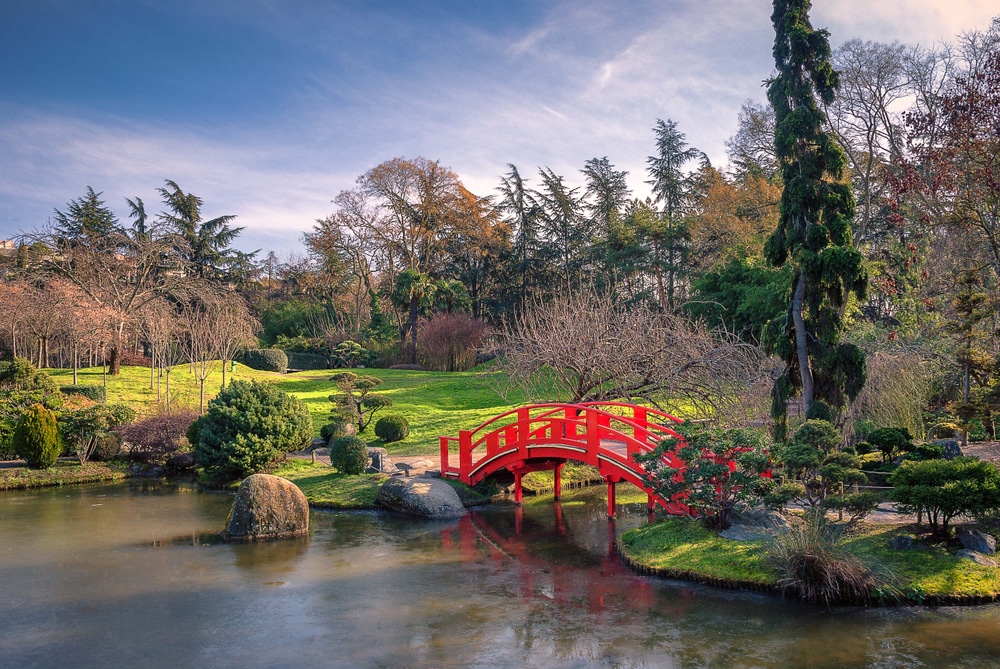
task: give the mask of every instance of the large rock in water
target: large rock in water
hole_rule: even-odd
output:
[[[455,490],[447,483],[439,479],[427,478],[408,478],[396,477],[387,480],[380,488],[376,499],[376,503],[390,510],[431,518],[454,518],[463,516],[468,513]]]
[[[293,537],[308,533],[309,512],[308,501],[300,489],[288,480],[267,474],[254,474],[241,481],[226,527],[225,537],[232,540],[255,541]]]

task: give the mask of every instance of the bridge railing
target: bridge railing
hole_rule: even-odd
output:
[[[441,475],[455,477],[468,483],[472,472],[488,465],[492,460],[518,453],[528,458],[527,445],[561,445],[581,449],[586,455],[582,460],[596,463],[602,441],[621,443],[625,446],[624,459],[615,452],[603,452],[603,457],[622,461],[622,465],[628,465],[636,453],[650,451],[664,439],[680,436],[668,426],[682,422],[678,418],[655,409],[617,402],[593,402],[581,404],[550,403],[526,406],[506,412],[485,422],[473,430],[461,430],[458,437],[440,436]],[[451,449],[457,443],[458,466],[452,466]]]

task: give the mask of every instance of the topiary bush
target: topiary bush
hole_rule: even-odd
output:
[[[79,395],[87,398],[93,401],[100,402],[106,401],[106,390],[105,386],[76,384],[77,385],[66,385],[58,387],[61,393],[68,395]]]
[[[312,418],[304,403],[269,383],[234,381],[208,403],[208,411],[188,431],[188,435],[196,437],[195,458],[197,465],[203,468],[207,478],[216,482],[235,480],[266,470],[285,458],[286,452],[304,448],[311,443],[313,432]]]
[[[904,428],[886,427],[877,429],[870,434],[867,441],[882,453],[884,462],[888,462],[902,452],[911,452],[914,448],[911,434]]]
[[[58,427],[55,414],[40,404],[34,404],[26,409],[19,419],[14,430],[12,442],[14,450],[25,460],[30,469],[44,469],[54,465],[62,449]]]
[[[390,443],[404,440],[409,434],[409,427],[408,422],[405,417],[399,414],[390,414],[381,418],[377,421],[374,429],[376,436],[380,438],[386,443]]]
[[[347,475],[358,475],[364,473],[370,461],[366,442],[357,436],[346,436],[334,439],[329,448],[331,464],[340,472]]]
[[[284,351],[277,349],[253,349],[245,352],[240,361],[250,368],[258,370],[285,373],[288,368],[288,357]]]
[[[1000,473],[994,464],[971,457],[960,457],[952,460],[935,459],[922,461],[904,461],[889,479],[889,484],[894,487],[889,497],[905,512],[922,514],[936,533],[947,534],[949,522],[957,516],[964,514],[982,516],[1000,510]]]
[[[101,462],[108,462],[122,453],[122,440],[115,432],[108,432],[98,436],[95,441],[94,448],[90,456],[90,460]]]

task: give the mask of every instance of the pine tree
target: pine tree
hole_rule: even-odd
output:
[[[774,0],[772,19],[776,35],[773,53],[778,74],[769,84],[768,98],[775,112],[775,147],[784,186],[780,207],[780,223],[765,245],[765,255],[776,268],[790,262],[794,271],[787,315],[768,324],[767,344],[787,363],[783,374],[775,383],[772,408],[777,437],[784,438],[788,396],[800,389],[804,416],[814,399],[820,399],[838,409],[859,392],[865,381],[864,352],[852,345],[839,343],[847,299],[851,293],[863,298],[867,281],[860,254],[851,244],[851,223],[855,205],[849,185],[843,179],[846,157],[834,138],[823,129],[823,115],[816,102],[832,103],[839,82],[837,72],[832,68],[827,30],[814,30],[808,19],[810,0]]]

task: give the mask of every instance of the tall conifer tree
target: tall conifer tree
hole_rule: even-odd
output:
[[[836,409],[858,393],[865,382],[865,358],[862,351],[853,345],[839,343],[848,295],[864,296],[867,280],[860,253],[851,245],[851,222],[855,205],[849,184],[844,181],[845,155],[833,137],[823,129],[823,115],[816,102],[831,103],[840,81],[831,64],[827,30],[814,30],[809,21],[810,0],[774,0],[772,19],[776,35],[773,52],[778,76],[769,82],[768,98],[775,112],[775,148],[784,185],[780,207],[780,223],[765,245],[766,257],[776,268],[790,262],[794,271],[787,315],[770,323],[765,341],[787,363],[783,374],[774,385],[772,410],[777,438],[784,439],[788,396],[800,389],[804,415],[814,400],[822,400]]]

